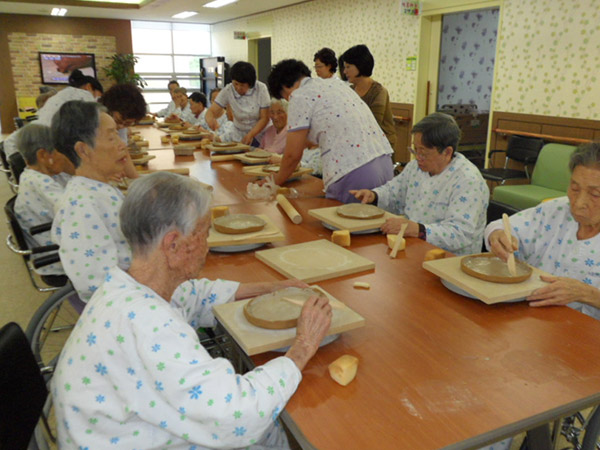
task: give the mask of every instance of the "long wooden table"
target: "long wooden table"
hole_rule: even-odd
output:
[[[394,260],[389,259],[384,235],[352,236],[351,250],[375,262],[376,270],[317,283],[366,318],[366,327],[343,334],[337,341],[320,349],[303,372],[303,380],[281,416],[303,448],[336,449],[347,448],[408,449],[466,449],[477,448],[600,403],[600,323],[567,307],[530,308],[525,302],[489,305],[449,292],[434,275],[422,269],[423,255],[432,245],[409,237],[406,249]],[[192,165],[200,166],[197,176],[204,182],[215,182],[215,198],[228,201],[232,212],[265,213],[285,232],[286,241],[268,245],[279,246],[329,237],[331,233],[307,213],[308,209],[336,205],[334,201],[307,195],[291,201],[304,218],[302,224],[294,226],[273,201],[247,202],[240,193],[241,168],[237,162],[208,165],[205,155],[196,154]],[[236,254],[210,253],[202,275],[211,278],[220,277],[246,281],[283,279],[280,274],[257,260],[252,251]],[[338,385],[328,376],[327,365],[343,354],[352,354],[360,359],[358,376],[347,388]],[[253,357],[250,364],[259,365],[281,354],[271,352]],[[372,285],[369,291],[353,289],[353,281],[366,281]],[[297,182],[300,190],[320,181],[309,177]],[[158,166],[162,161],[158,158],[152,161]]]

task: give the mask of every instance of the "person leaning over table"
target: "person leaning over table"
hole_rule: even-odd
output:
[[[460,130],[453,117],[442,113],[433,113],[423,119],[414,126],[412,130],[414,149],[409,149],[416,158],[407,165],[401,173],[388,183],[371,190],[352,190],[351,193],[364,203],[372,203],[390,212],[397,214],[404,214],[407,218],[388,219],[381,228],[384,233],[398,233],[402,224],[408,223],[404,236],[421,238],[434,245],[457,254],[473,254],[481,251],[489,194],[489,190],[477,167],[456,150],[460,139]]]
[[[35,246],[45,246],[53,244],[49,230],[32,236],[28,232],[32,227],[51,223],[54,217],[54,208],[63,193],[68,181],[75,172],[73,164],[62,154],[54,150],[53,142],[50,128],[44,125],[30,123],[23,128],[18,135],[18,147],[27,165],[20,177],[18,194],[14,206],[14,210],[21,227],[25,230],[27,239]],[[34,270],[41,275],[61,275],[65,272],[60,264],[56,263],[36,269]]]
[[[234,130],[230,135],[231,140],[238,141],[248,145],[258,146],[258,140],[263,130],[269,122],[268,111],[270,100],[268,90],[265,84],[257,80],[255,68],[248,62],[239,61],[232,66],[230,73],[233,82],[224,87],[211,105],[206,115],[206,121],[212,130],[217,130],[218,124],[215,117],[219,116],[222,110],[232,106]]]
[[[108,89],[100,99],[100,103],[104,105],[115,122],[117,126],[118,133],[122,140],[127,143],[128,139],[128,127],[135,125],[135,123],[145,117],[147,106],[144,97],[138,88],[132,84],[120,84],[115,85]]]
[[[562,197],[550,200],[539,205],[519,212],[509,218],[512,229],[512,243],[504,233],[501,219],[490,223],[485,230],[486,247],[503,260],[507,259],[509,252],[516,251],[515,257],[553,275],[540,278],[550,284],[533,292],[527,299],[532,306],[567,305],[600,320],[600,142],[594,142],[580,145],[570,158],[569,168],[572,173],[566,197]]]
[[[356,93],[340,80],[333,78],[327,79],[311,78],[309,68],[299,60],[283,60],[274,66],[268,80],[270,94],[276,98],[286,98],[289,102],[287,139],[280,170],[274,177],[275,184],[281,185],[294,171],[301,159],[308,140],[320,146],[323,169],[323,179],[327,198],[334,198],[343,202],[354,202],[358,201],[348,191],[352,189],[370,189],[383,184],[392,179],[393,171],[391,155],[392,149],[366,104],[360,100]]]
[[[176,110],[177,106],[174,101],[173,97],[173,93],[174,89],[179,88],[179,83],[175,80],[171,80],[168,84],[168,88],[170,96],[171,96],[171,100],[167,106],[167,107],[157,112],[155,115],[159,117],[168,117]]]
[[[387,138],[393,148],[396,142],[397,138],[388,91],[378,82],[371,78],[374,66],[374,58],[366,45],[357,45],[347,50],[343,54],[343,67],[344,73],[354,89],[360,97],[368,106]]]
[[[245,286],[231,281],[195,279],[205,262],[208,249],[210,193],[195,180],[170,173],[158,172],[133,182],[120,211],[121,230],[132,250],[132,262],[127,271],[115,266],[107,272],[104,282],[92,297],[64,347],[54,375],[52,389],[57,417],[59,445],[82,448],[107,448],[115,444],[120,448],[226,448],[256,446],[251,448],[289,448],[278,417],[301,381],[301,371],[316,352],[331,323],[332,311],[327,298],[313,296],[306,303],[299,318],[296,339],[286,354],[242,375],[236,374],[230,362],[224,358],[212,358],[200,343],[194,325],[214,326],[213,305],[231,301],[238,297]],[[179,285],[187,282],[191,289],[177,297],[174,293]]]
[[[329,48],[325,47],[320,50],[314,54],[314,68],[316,73],[318,77],[326,79],[332,77],[336,77],[336,73],[338,64],[336,56],[334,51]]]

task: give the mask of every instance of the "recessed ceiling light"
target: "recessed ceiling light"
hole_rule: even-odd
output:
[[[183,11],[183,12],[173,15],[172,18],[183,19],[191,17],[199,13],[195,12],[196,11]]]
[[[239,0],[215,0],[213,1],[208,3],[202,6],[206,7],[213,8],[218,8],[235,2]]]
[[[51,12],[51,15],[54,16],[63,16],[67,13],[67,9],[63,8],[53,8]]]

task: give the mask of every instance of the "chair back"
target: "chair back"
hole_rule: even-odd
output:
[[[575,146],[553,143],[548,143],[541,150],[532,175],[531,184],[564,192],[566,193],[570,182],[571,174],[568,166],[570,158],[576,148]]]
[[[8,159],[10,168],[13,174],[14,179],[18,185],[21,175],[26,167],[26,163],[20,152],[14,152]]]
[[[14,450],[27,449],[35,428],[41,415],[48,393],[43,376],[30,348],[29,342],[17,323],[11,322],[0,329],[0,399],[0,448]]]
[[[536,162],[540,151],[544,145],[544,140],[537,138],[525,137],[516,135],[512,135],[509,139],[506,152],[506,156],[511,159],[522,162],[524,164],[531,164]]]

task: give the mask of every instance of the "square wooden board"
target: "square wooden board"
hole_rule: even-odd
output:
[[[388,218],[394,218],[405,217],[401,216],[395,215],[386,211],[382,217],[374,219],[356,219],[346,218],[338,215],[337,212],[338,205],[337,206],[322,208],[308,210],[308,214],[340,230],[348,230],[351,232],[378,229],[383,225]]]
[[[249,356],[285,347],[292,344],[296,335],[296,328],[292,328],[280,330],[271,330],[258,327],[248,322],[243,312],[243,308],[251,299],[241,301],[237,301],[214,306],[213,311],[215,316],[244,351]],[[327,296],[332,304],[340,304],[341,308],[333,309],[332,324],[326,336],[340,333],[361,327],[365,325],[365,319],[353,310],[316,285],[315,287]]]
[[[233,246],[258,243],[275,242],[284,240],[285,236],[281,231],[272,221],[268,216],[260,214],[256,216],[264,220],[266,224],[262,230],[255,232],[239,234],[231,234],[221,233],[217,231],[211,226],[207,240],[209,248],[227,246]]]
[[[523,299],[529,295],[535,290],[548,284],[540,280],[540,275],[551,275],[546,272],[533,267],[533,272],[530,278],[520,283],[508,284],[491,282],[479,279],[471,276],[462,271],[460,267],[460,261],[465,256],[458,256],[447,258],[423,262],[423,268],[437,275],[461,289],[465,291],[487,304],[491,304],[515,301]]]
[[[315,282],[374,269],[375,263],[355,253],[325,239],[307,242],[259,251],[255,252],[255,256],[265,264],[289,278],[296,278],[308,283]]]

